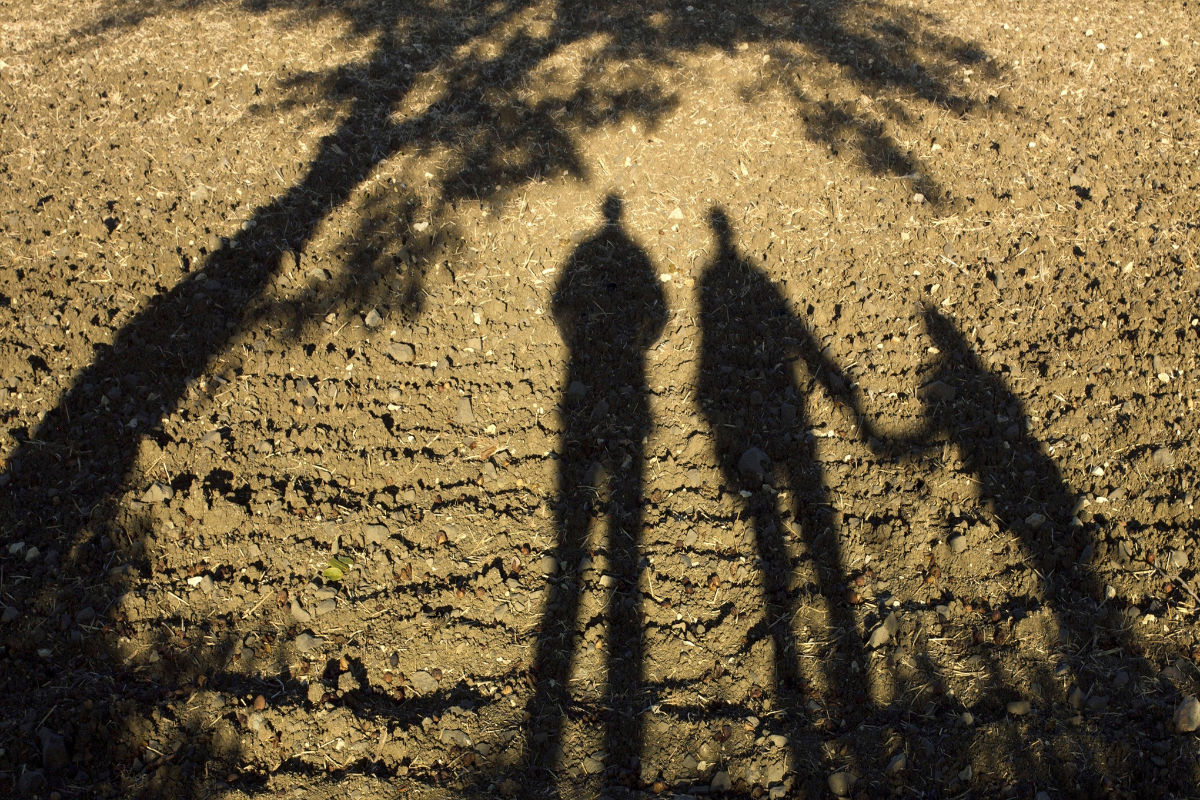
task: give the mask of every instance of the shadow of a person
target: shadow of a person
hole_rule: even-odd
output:
[[[635,768],[642,740],[638,714],[643,655],[642,627],[636,599],[642,514],[643,442],[652,425],[647,397],[645,355],[662,330],[666,319],[665,300],[648,256],[620,227],[622,201],[611,195],[603,202],[604,226],[570,255],[551,310],[571,353],[562,405],[565,415],[558,474],[556,518],[558,538],[551,555],[564,565],[543,620],[535,658],[538,686],[527,707],[535,734],[534,757],[553,770],[554,755],[563,744],[565,717],[599,717],[605,729],[605,755],[614,772]],[[571,688],[577,661],[578,632],[582,626],[604,630],[592,648],[605,650],[607,673],[600,676],[601,696],[583,698]]]
[[[805,399],[792,362],[796,362],[837,401],[851,406],[845,382],[836,367],[821,354],[818,343],[767,275],[738,255],[729,222],[723,211],[714,208],[710,218],[719,251],[701,278],[700,295],[702,337],[699,402],[711,430],[727,491],[737,493],[752,522],[755,547],[760,560],[765,615],[749,638],[770,636],[773,641],[775,703],[789,715],[802,712],[804,676],[800,675],[794,624],[802,605],[801,576],[793,573],[788,531],[796,529],[812,560],[813,572],[808,582],[816,584],[826,628],[836,643],[824,662],[822,696],[840,699],[838,715],[848,723],[857,722],[868,701],[863,682],[853,676],[864,674],[863,647],[846,595],[838,535],[828,511],[829,498],[805,414]],[[801,727],[793,725],[792,764],[799,767]],[[767,485],[785,490],[779,497]]]
[[[924,309],[925,328],[939,352],[937,369],[924,385],[937,389],[925,392],[924,425],[905,441],[918,447],[953,445],[964,470],[975,476],[976,500],[983,512],[1017,537],[1022,552],[1017,556],[1033,567],[1040,580],[1009,589],[1029,596],[1011,598],[1008,616],[1024,614],[1026,603],[1047,604],[1059,627],[1061,644],[1071,640],[1077,646],[1064,651],[1075,655],[1059,664],[1065,669],[1052,678],[1048,662],[1042,676],[1025,674],[1019,683],[1006,681],[993,666],[990,708],[975,709],[986,714],[1003,714],[1005,701],[1033,698],[1035,710],[1039,704],[1034,682],[1049,688],[1066,676],[1084,694],[1091,689],[1082,672],[1110,675],[1138,666],[1145,659],[1128,657],[1136,648],[1097,649],[1086,645],[1102,637],[1128,638],[1120,619],[1114,622],[1105,603],[1104,584],[1090,560],[1095,547],[1095,522],[1084,523],[1073,517],[1076,496],[1042,443],[1028,429],[1027,406],[1001,376],[985,367],[953,320],[930,308]],[[1056,759],[1038,764],[1037,748],[1022,747],[1014,730],[1013,746],[1007,748],[1004,764],[1021,778],[1046,773],[1065,790],[1082,790],[1074,772],[1064,772]],[[1188,775],[1175,778],[1187,784]]]

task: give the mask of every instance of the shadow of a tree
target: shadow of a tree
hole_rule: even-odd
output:
[[[452,257],[459,200],[499,201],[531,182],[552,178],[589,179],[589,165],[580,148],[581,136],[631,120],[651,131],[682,102],[671,82],[690,56],[762,47],[776,66],[801,56],[822,68],[792,89],[796,108],[815,141],[842,141],[872,169],[907,176],[920,163],[864,112],[847,108],[842,94],[901,95],[968,114],[973,104],[950,87],[955,69],[983,58],[977,47],[937,33],[937,21],[869,4],[761,2],[685,9],[670,3],[408,2],[246,3],[244,13],[284,11],[300,22],[328,17],[347,24],[353,44],[370,52],[362,61],[294,76],[283,83],[291,103],[319,105],[336,121],[297,183],[263,207],[203,261],[198,272],[150,299],[74,378],[73,385],[9,457],[0,496],[8,513],[4,539],[64,553],[62,567],[11,587],[12,605],[54,609],[82,579],[124,562],[122,575],[153,576],[155,559],[146,547],[122,541],[122,495],[133,487],[139,445],[147,435],[162,436],[161,418],[182,403],[215,361],[245,332],[266,321],[297,337],[334,303],[387,307],[399,318],[422,313],[425,283]],[[337,274],[314,276],[305,257],[324,219],[348,204],[381,163],[398,156],[436,156],[442,163],[430,203],[409,190],[371,195],[347,241]],[[188,14],[206,3],[118,4],[77,34],[88,44],[103,46],[106,36],[139,26],[152,16]],[[85,646],[56,631],[10,640],[9,653],[35,659],[39,650],[61,648],[61,660],[83,670]],[[97,409],[91,398],[97,388],[122,383],[133,364],[152,371],[153,391],[130,396],[121,407]],[[126,687],[139,679],[113,652],[105,662],[116,694],[153,704]],[[55,694],[44,670],[10,678],[11,691]],[[268,291],[282,272],[302,276],[285,301]],[[577,59],[574,71],[558,71],[555,60]],[[826,88],[824,99],[810,99],[813,80]],[[189,680],[168,670],[159,685]],[[385,712],[403,718],[409,711],[388,707]],[[751,85],[742,94],[751,102],[757,90]],[[64,709],[78,702],[62,693]],[[787,81],[801,79],[787,66]]]

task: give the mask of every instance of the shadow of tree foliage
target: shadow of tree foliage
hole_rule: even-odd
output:
[[[9,630],[5,656],[29,669],[5,676],[5,691],[78,716],[95,741],[117,736],[123,719],[199,688],[199,678],[240,690],[257,680],[222,671],[220,654],[239,645],[230,620],[212,629],[211,662],[169,663],[149,671],[110,646],[126,622],[116,597],[156,573],[154,553],[130,533],[139,523],[121,498],[135,487],[138,447],[145,437],[164,437],[160,420],[198,387],[197,381],[241,333],[265,321],[295,337],[334,302],[384,306],[400,317],[421,314],[424,282],[447,262],[455,240],[456,201],[469,199],[498,202],[530,182],[561,177],[587,181],[590,172],[577,142],[586,133],[631,121],[651,130],[680,103],[667,75],[691,55],[762,45],[780,66],[803,54],[828,92],[818,99],[808,81],[793,85],[796,112],[814,140],[843,142],[872,169],[902,175],[916,170],[920,162],[841,95],[903,96],[969,114],[973,105],[951,88],[955,69],[984,58],[978,46],[939,35],[937,21],[880,4],[822,2],[800,5],[772,0],[684,9],[676,3],[613,1],[587,4],[503,0],[454,2],[247,2],[239,10],[247,14],[283,11],[301,22],[324,18],[345,22],[355,45],[369,50],[361,62],[289,77],[283,87],[291,103],[314,103],[330,109],[337,128],[323,139],[297,183],[260,208],[187,278],[149,300],[76,376],[74,384],[8,458],[0,487],[5,545],[20,541],[59,556],[18,582],[10,575],[5,587],[7,605],[46,621],[65,600],[91,603],[97,622],[81,631],[78,621]],[[431,206],[408,191],[368,199],[358,229],[349,234],[340,272],[307,284],[286,303],[271,298],[266,290],[285,271],[305,272],[305,254],[323,220],[345,205],[378,166],[392,157],[435,153],[446,159]],[[113,3],[94,22],[75,32],[78,47],[103,46],[107,36],[139,26],[152,17],[190,13],[208,3]],[[566,49],[583,42],[597,43],[566,90],[535,98],[519,90],[529,77]],[[116,763],[51,769],[50,785],[122,778]],[[103,387],[124,382],[136,364],[149,391],[131,392],[121,407],[98,407],[92,398]],[[35,719],[6,727],[8,744],[27,763],[37,763]],[[202,792],[202,766],[228,749],[197,740],[181,774]],[[364,705],[371,713],[412,720],[453,700],[435,697],[414,706]],[[437,98],[399,119],[395,113],[423,80],[437,83]],[[81,701],[80,685],[103,694],[107,715]],[[424,232],[411,225],[417,214],[432,222]],[[300,689],[285,681],[280,697],[291,698]]]

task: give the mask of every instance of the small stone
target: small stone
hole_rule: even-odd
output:
[[[781,760],[770,764],[767,768],[767,784],[773,784],[781,783],[787,773],[787,766],[786,761]]]
[[[16,619],[20,616],[20,611],[14,606],[9,606],[4,609],[3,614],[0,614],[0,623],[4,623],[6,624]]]
[[[1031,709],[1030,701],[1022,700],[1007,703],[1007,712],[1012,715],[1017,716],[1028,714]]]
[[[316,607],[315,612],[317,616],[322,616],[334,612],[336,609],[336,599],[332,598],[323,599]]]
[[[1035,512],[1025,518],[1025,523],[1031,528],[1035,530],[1040,529],[1047,519],[1045,515]]]
[[[220,446],[222,439],[221,430],[215,429],[204,434],[199,441],[199,445],[215,450]]]
[[[555,575],[559,569],[559,564],[557,559],[550,555],[544,555],[538,563],[543,575],[548,576]]]
[[[17,785],[18,793],[22,796],[28,796],[39,792],[46,785],[46,780],[45,773],[40,770],[28,770],[22,773],[17,781]]]
[[[892,757],[885,769],[886,776],[892,776],[906,769],[908,764],[907,757],[904,752],[900,752]]]
[[[1152,462],[1155,466],[1163,468],[1170,467],[1175,464],[1175,456],[1173,452],[1166,448],[1159,448],[1152,454]]]
[[[1129,682],[1130,678],[1129,674],[1123,671],[1119,671],[1114,677],[1111,685],[1116,689],[1124,688]]]
[[[1045,791],[1038,791],[1035,796],[1034,800],[1051,800],[1049,793]]]
[[[442,743],[454,745],[464,748],[470,747],[471,741],[468,735],[461,730],[452,728],[443,728],[440,733],[439,738]]]
[[[595,461],[588,468],[583,477],[583,483],[597,489],[603,487],[607,480],[607,473],[601,462]]]
[[[786,736],[776,734],[769,737],[770,742],[777,748],[781,749],[787,746],[788,740]]]
[[[211,575],[207,574],[203,576],[199,585],[200,590],[206,594],[212,594],[215,590],[215,583]]]
[[[953,400],[956,396],[957,392],[956,388],[941,381],[934,381],[917,390],[917,394],[920,399],[926,400],[949,401]]]
[[[311,621],[312,617],[300,604],[298,600],[294,599],[291,601],[290,614],[294,620],[300,623],[307,623]]]
[[[697,771],[699,764],[698,760],[693,756],[689,754],[684,759],[682,763],[682,767],[686,775],[687,774],[692,774]]]
[[[302,633],[293,640],[294,647],[301,652],[308,652],[318,647],[323,643],[323,639],[314,636],[308,633]]]
[[[392,343],[388,349],[388,354],[397,362],[403,364],[411,364],[415,359],[415,353],[413,347],[404,343]]]
[[[868,644],[871,649],[876,649],[882,646],[891,640],[900,627],[900,620],[896,613],[892,612],[888,616],[871,634]]]
[[[1086,694],[1077,686],[1072,686],[1067,695],[1068,703],[1077,710],[1083,709],[1087,702]]]
[[[967,538],[963,535],[956,535],[951,538],[948,543],[953,553],[957,555],[965,552],[968,548]]]
[[[419,671],[414,673],[410,677],[410,682],[412,686],[419,694],[424,695],[432,694],[438,690],[439,686],[438,682],[428,671]]]
[[[373,309],[368,312],[364,319],[365,326],[372,329],[377,327],[382,324],[383,319],[376,309]]]
[[[1194,696],[1188,696],[1180,703],[1175,712],[1173,720],[1176,733],[1192,732],[1200,728],[1200,701]]]
[[[714,793],[718,793],[731,791],[732,787],[732,782],[728,772],[723,770],[717,772],[710,783],[710,792]]]
[[[391,537],[391,531],[387,526],[382,524],[368,524],[363,527],[364,540],[366,545],[378,544],[382,545]]]
[[[669,213],[668,218],[670,220],[683,220],[683,214],[682,210],[678,206]]]
[[[1106,708],[1109,702],[1109,697],[1100,695],[1096,695],[1087,699],[1086,708],[1091,711],[1100,711]]]
[[[1168,560],[1169,566],[1179,570],[1186,569],[1189,565],[1189,557],[1187,553],[1180,549],[1172,550]]]
[[[470,397],[461,397],[458,402],[457,423],[461,425],[466,425],[473,424],[475,421]]]
[[[41,728],[38,733],[42,746],[42,764],[45,770],[50,773],[55,773],[61,770],[69,764],[70,760],[63,737],[48,728]]]
[[[833,794],[839,797],[848,796],[856,780],[856,777],[846,772],[838,772],[830,775],[827,780],[829,788]]]
[[[169,500],[173,497],[173,489],[167,484],[156,482],[149,487],[143,494],[141,498],[141,502],[146,503],[157,503]]]
[[[253,706],[256,711],[261,711],[265,709],[267,704],[264,696],[260,694],[261,695],[256,696],[254,700]]]
[[[964,711],[960,716],[960,720],[964,726],[969,727],[973,726],[974,722],[974,718],[972,713],[968,711]]]
[[[604,763],[600,760],[593,757],[588,757],[583,760],[582,765],[586,774],[596,774],[602,772],[605,767]]]
[[[739,472],[761,484],[766,481],[769,469],[770,459],[764,451],[756,447],[751,447],[745,451],[739,460],[738,465]]]
[[[959,772],[957,777],[965,783],[970,781],[973,777],[973,768],[968,764],[964,769]]]

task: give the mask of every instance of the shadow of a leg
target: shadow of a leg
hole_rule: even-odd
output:
[[[729,492],[740,492],[743,510],[752,518],[755,547],[760,564],[765,616],[756,631],[772,640],[774,653],[774,686],[779,706],[787,714],[792,732],[792,769],[822,763],[799,741],[806,729],[789,720],[805,718],[805,699],[818,693],[837,707],[837,715],[847,726],[862,720],[866,704],[862,642],[845,595],[845,578],[837,531],[828,512],[828,498],[805,412],[806,400],[791,363],[798,359],[813,372],[813,378],[839,397],[844,387],[831,365],[823,363],[803,322],[795,317],[787,300],[763,273],[738,255],[726,215],[717,209],[711,216],[719,252],[702,277],[700,289],[702,344],[699,401],[714,435],[718,460]],[[794,632],[804,604],[807,621],[817,625],[833,644],[817,655],[822,663],[819,674],[807,678],[799,673],[799,646]],[[808,774],[801,777],[820,794],[825,778]],[[834,767],[853,767],[853,762],[840,761]],[[803,601],[810,586],[817,596]]]
[[[645,354],[665,323],[663,296],[648,258],[620,228],[620,200],[611,196],[605,201],[605,227],[571,253],[552,310],[571,352],[562,404],[567,421],[562,443],[556,516],[559,538],[551,554],[563,565],[542,625],[535,662],[538,676],[537,690],[527,706],[535,736],[533,751],[544,767],[555,770],[564,748],[583,744],[567,740],[566,729],[572,716],[599,716],[606,732],[602,750],[584,764],[608,764],[605,780],[631,780],[641,749],[640,711],[643,647],[638,589],[642,511],[643,440],[651,426],[646,389]],[[580,672],[593,667],[599,694],[589,697]],[[580,629],[588,630],[582,658],[578,653]]]

